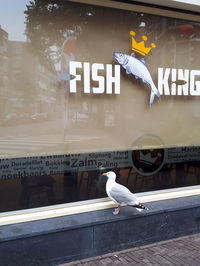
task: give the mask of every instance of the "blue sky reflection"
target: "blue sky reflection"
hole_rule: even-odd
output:
[[[16,41],[26,41],[26,37],[24,33],[25,29],[25,16],[24,11],[26,10],[26,6],[31,1],[27,0],[0,0],[0,7],[1,5],[0,12],[0,24],[3,30],[4,29],[8,34],[8,36],[9,40]]]

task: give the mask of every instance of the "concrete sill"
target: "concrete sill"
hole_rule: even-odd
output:
[[[20,265],[58,265],[58,264],[101,254],[127,248],[165,240],[189,234],[200,232],[200,195],[189,196],[190,189],[189,188],[187,197],[180,196],[181,190],[180,189],[176,198],[170,198],[170,192],[163,193],[169,199],[155,201],[156,192],[153,199],[145,204],[150,210],[139,212],[131,207],[122,207],[119,215],[114,216],[111,209],[106,209],[86,212],[52,218],[14,224],[4,225],[0,227],[0,265],[16,265],[16,261],[20,261]],[[143,194],[143,198],[148,196]],[[106,199],[102,202],[106,203]]]

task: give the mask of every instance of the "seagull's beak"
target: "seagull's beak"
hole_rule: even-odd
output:
[[[102,175],[105,176],[107,176],[107,173],[103,173]]]

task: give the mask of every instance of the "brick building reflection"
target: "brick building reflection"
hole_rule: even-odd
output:
[[[48,120],[51,119],[55,119],[61,116],[61,106],[62,96],[61,91],[57,90],[57,81],[54,77],[55,72],[54,67],[43,64],[39,59],[39,57],[34,55],[30,49],[30,45],[26,42],[12,41],[8,41],[8,33],[1,28],[0,29],[0,93],[1,111],[0,120],[1,124],[19,123],[23,123]]]

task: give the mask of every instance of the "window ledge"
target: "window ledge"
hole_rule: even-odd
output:
[[[36,208],[24,210],[9,212],[5,212],[0,214],[0,226],[5,225],[34,221],[51,218],[53,218],[70,215],[83,213],[100,210],[109,209],[117,206],[111,201],[107,198],[101,198],[103,199],[92,200],[72,203],[56,205],[46,207]],[[157,201],[161,201],[165,200],[178,198],[192,196],[196,195],[200,195],[200,185],[194,186],[163,190],[153,191],[149,192],[137,193],[136,194],[140,201],[140,202],[145,203]]]

